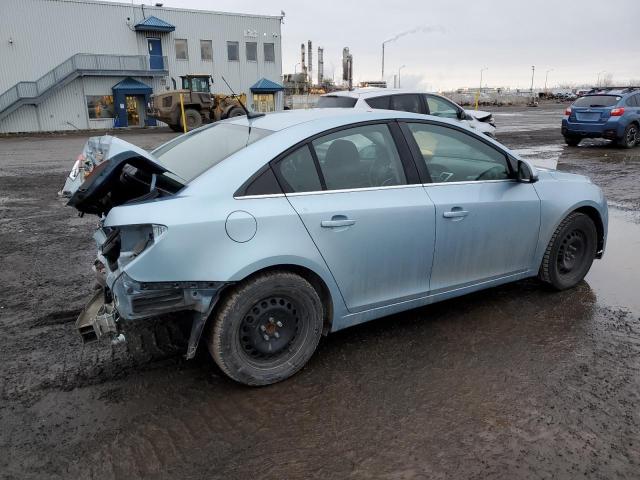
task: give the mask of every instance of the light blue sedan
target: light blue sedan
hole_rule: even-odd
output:
[[[321,336],[359,323],[508,282],[536,276],[558,290],[573,287],[584,278],[594,259],[603,256],[607,231],[607,206],[601,190],[583,176],[538,169],[495,141],[447,119],[403,112],[322,109],[269,114],[259,118],[240,117],[206,126],[175,139],[149,153],[111,136],[90,139],[67,182],[68,203],[82,212],[100,215],[100,227],[94,235],[99,249],[95,269],[102,288],[81,314],[77,325],[85,341],[107,335],[122,341],[130,321],[185,309],[193,314],[187,358],[193,357],[201,338],[222,370],[232,379],[250,385],[268,385],[293,375],[311,358]]]

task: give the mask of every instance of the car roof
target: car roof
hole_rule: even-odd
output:
[[[599,89],[592,89],[584,96],[612,95],[615,96],[622,96],[639,93],[640,91],[640,87],[635,87],[632,86],[628,87],[610,87]]]
[[[400,111],[396,111],[369,109],[337,108],[312,108],[268,113],[258,118],[249,119],[245,116],[235,118],[226,122],[237,125],[249,126],[274,131],[278,131],[306,123],[322,123],[323,128],[331,128],[349,124],[374,120],[382,120],[406,118],[429,118],[442,122],[442,117],[433,117],[426,115]]]
[[[405,89],[389,88],[369,87],[356,89],[350,91],[346,90],[333,92],[322,95],[329,97],[334,96],[354,98],[371,98],[381,96],[400,94],[421,94],[428,93],[432,95],[439,95],[432,92],[428,92]]]

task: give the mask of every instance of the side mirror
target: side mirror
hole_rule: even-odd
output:
[[[459,109],[457,113],[457,116],[459,120],[465,120],[467,116],[467,115],[464,109]]]
[[[517,167],[517,178],[518,182],[527,183],[535,183],[538,179],[537,175],[534,174],[528,164],[522,160],[518,160]]]

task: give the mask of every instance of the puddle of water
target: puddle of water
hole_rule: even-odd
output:
[[[558,122],[553,123],[531,124],[520,125],[516,125],[504,126],[498,123],[497,130],[496,131],[498,136],[502,133],[512,133],[534,131],[552,129],[558,128]]]
[[[528,160],[536,166],[539,167],[551,169],[557,169],[559,158],[565,148],[561,145],[539,145],[541,146],[536,146],[524,148],[512,149],[513,152]]]
[[[640,315],[640,224],[632,221],[630,215],[618,210],[610,209],[607,244],[604,256],[601,260],[595,260],[586,280],[596,294],[598,303],[608,306],[624,308],[636,315]]]

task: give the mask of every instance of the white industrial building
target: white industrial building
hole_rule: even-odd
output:
[[[0,0],[0,133],[153,126],[157,123],[145,114],[150,94],[173,88],[173,79],[180,85],[180,76],[187,74],[210,74],[214,81],[212,91],[229,94],[224,77],[237,94],[246,92],[250,108],[261,111],[279,110],[283,108],[282,86],[281,17],[203,11],[85,0]]]

